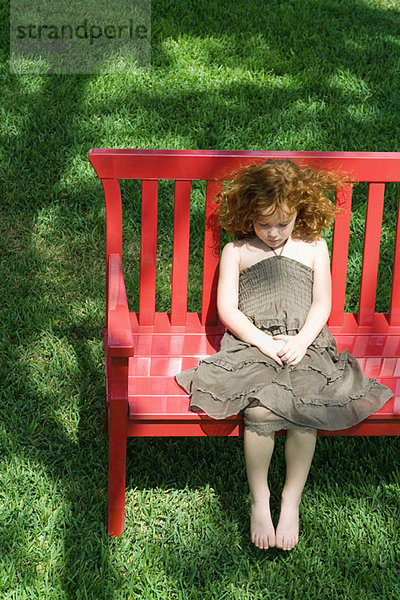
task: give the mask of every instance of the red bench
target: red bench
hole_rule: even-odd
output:
[[[385,183],[400,182],[400,153],[292,152],[92,149],[89,154],[90,161],[102,182],[106,203],[107,237],[107,321],[105,331],[107,426],[109,437],[109,489],[108,532],[117,537],[122,532],[124,520],[126,446],[128,436],[236,436],[242,434],[242,421],[239,416],[216,422],[204,414],[188,412],[188,397],[173,379],[176,373],[196,365],[200,357],[216,351],[224,330],[217,316],[216,293],[219,252],[219,228],[214,217],[213,197],[221,188],[223,179],[235,169],[246,163],[288,157],[316,168],[346,171],[358,182],[368,182],[367,211],[359,309],[357,314],[344,313],[352,194],[352,186],[338,193],[338,202],[345,208],[337,219],[334,231],[332,256],[333,306],[328,325],[337,342],[339,351],[345,347],[360,360],[365,373],[390,387],[395,395],[383,408],[367,420],[348,430],[332,432],[320,431],[320,435],[398,435],[400,431],[400,255],[400,227],[398,222],[394,253],[390,314],[375,313],[375,304]],[[140,179],[142,194],[139,311],[129,312],[122,265],[122,211],[119,179]],[[174,230],[171,305],[169,313],[155,312],[158,183],[161,179],[175,181],[174,210]],[[187,312],[191,182],[195,180],[206,180],[202,310],[198,313]]]

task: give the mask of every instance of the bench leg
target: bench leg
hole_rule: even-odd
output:
[[[127,411],[128,409],[126,400],[115,400],[111,402],[109,417],[109,477],[108,500],[108,533],[116,537],[120,535],[124,528],[125,493],[126,471],[127,422]]]

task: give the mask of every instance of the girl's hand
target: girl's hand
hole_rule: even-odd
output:
[[[279,335],[273,337],[273,340],[279,341],[283,341],[285,343],[277,353],[278,357],[284,362],[292,366],[297,365],[301,361],[305,354],[308,346],[297,336]]]
[[[279,365],[283,367],[283,363],[280,357],[279,352],[283,349],[284,345],[282,341],[278,341],[271,337],[271,336],[260,331],[257,337],[256,345],[262,353],[271,358]]]

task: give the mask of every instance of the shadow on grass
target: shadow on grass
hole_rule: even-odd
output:
[[[182,589],[200,594],[219,589],[234,575],[236,581],[248,582],[258,576],[260,587],[273,584],[276,570],[280,574],[276,581],[279,588],[288,589],[289,582],[282,583],[279,579],[287,568],[303,574],[297,582],[299,596],[306,593],[312,576],[312,585],[307,594],[313,598],[329,597],[329,589],[354,597],[357,588],[370,592],[381,587],[381,598],[398,586],[393,568],[395,549],[400,538],[396,515],[399,498],[398,471],[394,461],[399,440],[392,438],[320,438],[301,507],[301,534],[299,546],[289,555],[276,549],[264,552],[254,548],[249,539],[249,504],[241,440],[232,438],[214,439],[185,439],[131,440],[128,445],[127,482],[128,497],[125,532],[122,538],[139,536],[146,541],[142,551],[150,555],[164,575],[180,582]],[[284,438],[278,438],[270,470],[271,505],[275,524],[279,515],[279,500],[285,473],[283,454]]]

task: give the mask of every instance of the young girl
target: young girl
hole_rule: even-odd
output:
[[[220,223],[237,240],[226,244],[221,255],[217,303],[220,318],[228,330],[223,338],[219,352],[201,361],[197,368],[178,374],[177,380],[191,395],[191,410],[202,410],[217,420],[242,412],[245,421],[244,444],[247,474],[251,495],[251,539],[258,548],[265,549],[275,546],[284,550],[291,550],[298,543],[299,523],[299,505],[314,453],[317,429],[335,430],[351,427],[382,407],[393,396],[390,389],[364,376],[356,359],[345,350],[338,354],[334,339],[325,325],[331,309],[330,261],[326,242],[320,237],[321,231],[333,222],[336,210],[328,195],[344,182],[332,175],[307,168],[301,169],[292,160],[274,160],[240,169],[226,191],[220,195]],[[287,429],[285,450],[286,477],[282,493],[280,517],[275,530],[271,517],[267,476],[274,445],[275,430]]]

